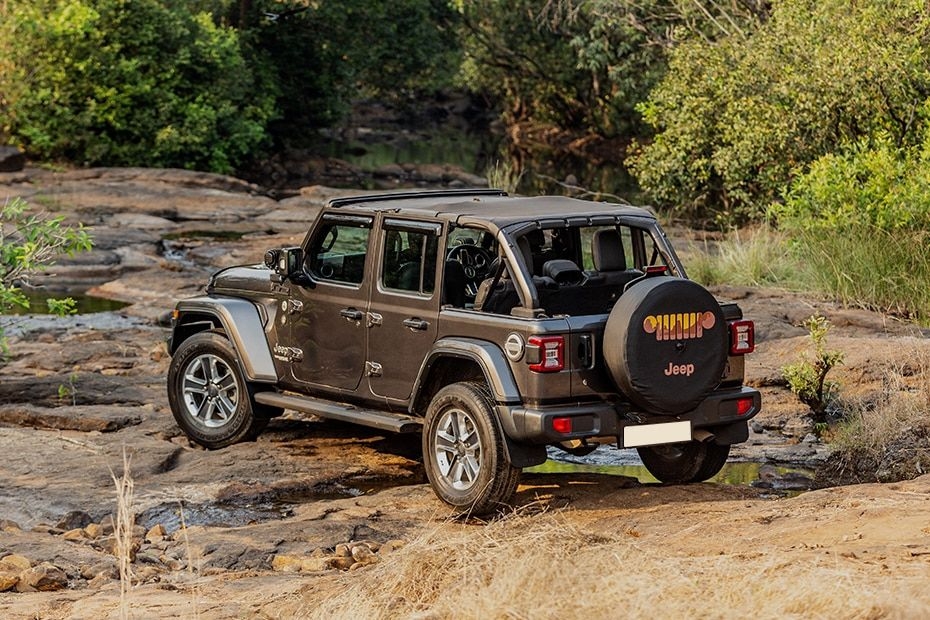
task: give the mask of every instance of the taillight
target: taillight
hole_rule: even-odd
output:
[[[749,413],[753,408],[753,399],[750,397],[746,398],[742,398],[738,399],[736,403],[737,407],[737,416],[743,416]]]
[[[529,346],[536,347],[539,353],[535,359],[528,359],[529,363],[529,369],[535,372],[545,373],[546,372],[557,372],[564,369],[564,336],[530,336],[527,341]]]
[[[730,323],[730,355],[742,355],[754,352],[754,323],[749,320],[741,320]]]
[[[552,421],[553,430],[558,433],[563,434],[571,434],[573,426],[571,417],[554,417]]]

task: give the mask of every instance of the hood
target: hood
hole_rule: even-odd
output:
[[[273,272],[263,264],[244,266],[235,266],[218,271],[211,277],[207,287],[207,294],[215,293],[237,295],[252,293],[258,293],[267,295],[272,293],[272,283],[271,276]]]

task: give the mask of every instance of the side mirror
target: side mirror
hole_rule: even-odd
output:
[[[278,282],[282,282],[290,280],[296,280],[302,273],[303,253],[300,247],[289,247],[291,248],[274,249],[267,251],[264,256],[264,265],[275,272],[273,278]]]

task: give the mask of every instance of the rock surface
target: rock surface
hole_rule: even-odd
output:
[[[480,522],[453,520],[424,483],[418,437],[387,437],[371,430],[289,413],[275,420],[256,441],[208,452],[185,439],[172,419],[165,394],[167,315],[177,298],[200,293],[210,272],[227,265],[260,261],[265,249],[298,243],[326,198],[345,192],[315,186],[278,201],[239,179],[177,170],[106,169],[55,172],[29,169],[0,175],[0,201],[18,194],[93,227],[95,253],[61,261],[46,283],[76,287],[132,303],[122,311],[57,319],[29,316],[6,326],[12,356],[0,369],[0,474],[0,584],[2,617],[107,617],[119,602],[112,522],[117,509],[114,476],[121,476],[126,452],[135,486],[133,509],[137,523],[132,608],[136,617],[188,616],[194,595],[202,618],[313,616],[310,610],[362,580],[421,552],[417,541],[433,532],[472,532],[475,550],[491,548]],[[710,484],[670,488],[600,473],[527,473],[515,499],[521,515],[553,513],[588,536],[615,535],[673,563],[724,554],[751,575],[760,566],[784,562],[784,573],[809,560],[813,544],[836,551],[829,560],[841,564],[844,580],[923,579],[908,611],[930,612],[925,582],[930,554],[925,522],[930,478],[894,485],[825,489],[787,500],[771,491],[804,486],[805,479],[765,468],[756,479],[764,488]],[[813,429],[779,371],[807,345],[801,322],[816,311],[834,321],[831,343],[848,354],[835,375],[851,398],[874,399],[886,392],[892,376],[905,392],[926,389],[925,368],[907,367],[908,360],[930,359],[925,334],[918,328],[794,293],[721,287],[715,294],[736,299],[757,324],[758,350],[746,365],[749,382],[763,390],[764,409],[753,425],[750,441],[734,450],[737,459],[810,466],[826,458],[830,449],[821,442],[801,442]],[[582,597],[585,590],[568,575],[557,586]],[[909,615],[878,602],[873,615]],[[401,172],[393,168],[380,171],[385,180]],[[594,454],[626,454],[603,447]],[[437,169],[417,173],[443,176]]]

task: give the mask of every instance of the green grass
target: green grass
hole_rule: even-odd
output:
[[[889,231],[869,226],[864,226],[840,231],[806,231],[795,233],[793,254],[808,263],[804,272],[808,288],[829,294],[844,304],[863,307],[925,322],[930,318],[930,246],[930,232],[907,230]]]
[[[803,266],[791,252],[791,248],[785,235],[768,226],[760,226],[755,228],[730,231],[720,242],[704,242],[703,246],[692,245],[687,253],[691,257],[685,266],[691,278],[707,286],[723,284],[746,286],[775,286],[789,288],[803,288]]]
[[[794,290],[804,290],[829,296],[846,305],[861,307],[926,323],[930,317],[930,231],[899,230],[889,231],[869,226],[854,227],[843,230],[806,230],[789,233],[766,226],[732,231],[719,241],[690,246],[684,254],[690,258],[685,262],[689,276],[704,285],[774,286]]]

